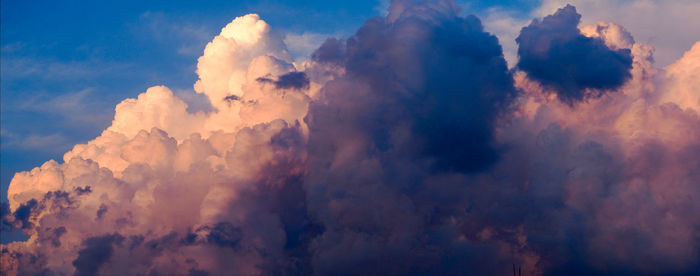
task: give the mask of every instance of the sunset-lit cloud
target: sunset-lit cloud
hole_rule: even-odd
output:
[[[60,161],[51,160],[31,170],[15,174],[6,195],[10,203],[2,203],[2,231],[23,230],[30,239],[2,244],[2,274],[158,275],[509,275],[515,263],[528,275],[560,275],[693,274],[700,270],[700,97],[700,41],[667,67],[655,66],[653,44],[635,40],[634,32],[614,22],[581,23],[578,7],[561,5],[512,33],[515,63],[506,63],[502,39],[488,32],[490,25],[507,33],[520,19],[499,23],[492,16],[485,25],[477,15],[464,15],[453,1],[405,1],[393,1],[383,16],[368,19],[353,35],[320,40],[317,34],[286,35],[256,13],[236,17],[207,43],[196,64],[195,96],[164,86],[154,86],[116,105],[113,120],[96,139],[73,146]],[[318,43],[308,56],[293,56],[307,51],[310,43]],[[65,100],[66,110],[79,105]]]

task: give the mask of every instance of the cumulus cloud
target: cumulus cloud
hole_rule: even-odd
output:
[[[689,108],[700,112],[700,94],[697,92],[700,91],[700,78],[697,77],[700,75],[700,42],[696,42],[681,58],[666,68],[666,78],[669,80],[666,84],[665,90],[670,91],[661,95],[661,101],[668,101],[676,104],[681,108]]]
[[[580,101],[585,98],[599,96],[604,91],[618,88],[631,76],[629,72],[632,65],[632,58],[629,49],[620,49],[614,50],[607,47],[603,41],[597,38],[584,36],[577,27],[581,17],[573,6],[568,5],[551,15],[545,17],[540,21],[536,19],[529,25],[523,28],[516,40],[519,45],[518,50],[519,61],[516,68],[527,72],[530,77],[555,90],[560,99],[571,104],[576,101]]]
[[[21,229],[30,239],[1,245],[3,275],[67,274],[240,275],[358,275],[362,274],[415,275],[508,275],[515,263],[528,275],[692,274],[699,271],[700,191],[700,120],[696,80],[698,44],[670,67],[654,68],[652,46],[636,42],[625,28],[609,21],[578,27],[579,15],[570,6],[523,29],[520,46],[529,60],[548,61],[545,75],[533,73],[539,64],[527,63],[519,70],[508,69],[497,38],[486,32],[476,16],[462,16],[453,1],[407,1],[393,1],[385,17],[370,18],[352,37],[327,39],[302,63],[293,63],[281,34],[254,14],[235,18],[206,47],[198,65],[196,91],[209,98],[212,108],[193,112],[185,101],[165,86],[156,86],[117,105],[113,123],[98,137],[67,152],[61,163],[51,160],[30,171],[15,174],[8,191],[9,204],[0,205],[2,232]],[[558,70],[589,74],[580,53],[596,53],[597,66],[591,77],[608,71],[599,84],[575,74],[553,74]],[[586,98],[591,89],[613,89],[617,92]],[[574,52],[550,50],[572,44]]]

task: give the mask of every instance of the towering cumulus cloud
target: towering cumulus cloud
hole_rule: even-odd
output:
[[[498,149],[493,139],[495,121],[510,107],[516,93],[497,39],[484,31],[480,22],[475,16],[459,17],[457,8],[452,2],[442,1],[413,5],[411,1],[394,2],[387,17],[370,19],[356,34],[345,41],[328,40],[314,53],[315,61],[324,66],[343,68],[344,74],[325,84],[310,107],[306,120],[310,127],[309,154],[311,158],[306,180],[309,204],[326,230],[312,242],[314,272],[321,274],[442,274],[467,273],[477,260],[466,256],[478,252],[466,244],[455,243],[459,238],[451,218],[460,212],[461,197],[456,193],[466,185],[458,179],[461,174],[486,170],[498,159]],[[482,257],[489,263],[498,262],[487,255]]]
[[[515,263],[528,275],[602,275],[657,274],[692,275],[700,272],[700,126],[700,42],[668,68],[653,67],[652,46],[636,42],[622,26],[608,22],[578,27],[580,15],[570,5],[524,28],[518,40],[520,60],[515,69],[508,69],[497,38],[485,31],[476,16],[462,16],[453,1],[406,1],[393,1],[386,17],[370,18],[352,37],[326,40],[306,61],[289,55],[281,34],[254,14],[235,18],[207,45],[198,61],[195,91],[209,97],[213,111],[190,113],[186,103],[165,86],[156,86],[117,105],[113,123],[100,136],[65,153],[62,163],[51,160],[32,170],[15,174],[1,210],[3,232],[21,228],[30,239],[1,245],[2,275],[509,275]]]

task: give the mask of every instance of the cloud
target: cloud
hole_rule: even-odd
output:
[[[97,60],[85,61],[62,61],[49,58],[33,57],[27,57],[19,54],[13,55],[13,52],[9,52],[8,55],[3,55],[3,64],[2,62],[3,77],[12,80],[31,78],[46,81],[54,81],[67,78],[72,79],[78,79],[93,76],[103,76],[102,72],[108,71],[123,72],[128,72],[132,65],[118,62]]]
[[[295,90],[304,89],[309,89],[310,82],[309,79],[304,72],[291,72],[280,76],[278,80],[273,80],[266,78],[262,77],[257,79],[257,81],[265,83],[270,83],[274,85],[276,89],[297,89]]]
[[[596,97],[608,90],[613,90],[624,84],[631,75],[629,71],[632,66],[632,58],[629,49],[623,49],[613,50],[607,47],[602,40],[583,36],[577,27],[581,18],[573,6],[568,5],[552,15],[547,16],[540,21],[535,19],[530,25],[523,28],[516,40],[519,45],[518,52],[519,60],[517,64],[517,68],[526,72],[532,78],[553,89],[562,101],[572,104],[590,97]]]
[[[118,234],[111,234],[113,235],[108,235],[90,238],[83,243],[85,247],[78,252],[78,256],[76,260],[72,262],[76,269],[76,275],[96,275],[101,265],[109,260],[113,253],[113,244],[120,244],[125,238]]]
[[[286,33],[284,37],[284,42],[292,56],[297,58],[297,62],[302,61],[310,56],[323,41],[327,39],[330,35],[308,32],[304,32],[299,34],[295,33]]]
[[[693,100],[696,46],[666,70],[653,67],[653,46],[637,42],[625,28],[609,21],[578,27],[578,16],[571,6],[541,21],[535,20],[520,36],[538,42],[573,43],[583,52],[596,52],[602,67],[612,64],[625,69],[621,83],[571,82],[571,75],[544,78],[525,70],[508,69],[499,43],[475,16],[462,16],[452,1],[393,1],[386,16],[371,18],[350,37],[326,40],[302,63],[293,63],[281,34],[255,14],[235,18],[207,45],[198,65],[196,91],[211,102],[210,108],[189,108],[194,101],[164,86],[154,86],[116,106],[113,122],[96,138],[65,153],[62,161],[49,161],[38,167],[15,175],[7,192],[9,203],[0,205],[3,233],[21,229],[31,238],[1,245],[2,274],[14,275],[57,274],[274,275],[443,274],[507,275],[516,263],[529,275],[588,274],[601,275],[650,274],[692,274],[698,271],[699,184],[700,114]],[[576,98],[592,88],[616,90],[598,97]],[[570,57],[553,67],[582,68],[581,60]],[[620,62],[621,48],[631,61]]]
[[[3,135],[4,142],[3,143],[3,148],[16,148],[31,151],[39,151],[50,152],[60,154],[64,150],[72,146],[66,137],[57,133],[46,135],[34,135],[22,136],[12,133],[4,132]]]
[[[53,96],[48,93],[37,93],[28,97],[25,101],[15,106],[9,107],[10,110],[16,110],[27,111],[50,114],[54,116],[58,116],[63,117],[65,121],[72,124],[85,125],[91,125],[97,127],[103,127],[109,121],[111,114],[105,114],[101,108],[104,103],[98,99],[94,88],[88,88],[78,91],[65,93],[59,96]]]
[[[207,44],[203,56],[198,59],[197,72],[200,78],[195,85],[195,90],[208,96],[213,106],[219,108],[223,106],[222,102],[223,98],[231,94],[241,95],[241,87],[245,82],[247,69],[254,58],[260,56],[267,56],[282,61],[290,61],[290,56],[282,40],[282,35],[271,30],[270,26],[255,14],[251,14],[237,18],[222,29],[221,34],[215,37],[213,41]]]
[[[312,101],[306,118],[310,131],[308,148],[311,162],[305,184],[309,189],[310,206],[326,229],[312,244],[315,272],[322,275],[340,272],[349,275],[373,273],[384,274],[465,274],[472,260],[458,261],[459,256],[468,256],[477,250],[469,244],[456,242],[459,235],[451,226],[448,217],[459,209],[452,200],[436,205],[441,193],[450,193],[453,184],[446,175],[485,171],[499,159],[499,152],[493,140],[493,127],[498,117],[507,111],[517,94],[496,38],[485,32],[479,20],[474,16],[458,17],[458,7],[447,1],[428,2],[394,1],[386,18],[371,18],[352,36],[343,41],[334,39],[327,40],[312,56],[314,60],[324,66],[331,64],[344,67],[344,75],[326,83],[316,101]],[[422,193],[423,187],[432,177],[446,177],[445,187],[434,189],[435,195]],[[498,270],[498,260],[489,260],[481,268]],[[483,251],[489,258],[494,257],[488,248]]]
[[[700,43],[696,42],[681,58],[672,64],[666,67],[666,76],[667,80],[665,89],[670,92],[662,95],[660,100],[677,104],[681,108],[688,108],[693,109],[697,112],[700,111],[700,96],[697,91],[700,91],[700,79],[697,77],[700,72]]]
[[[499,40],[504,52],[504,56],[508,63],[510,68],[516,65],[518,60],[517,55],[517,46],[516,39],[521,29],[529,24],[529,16],[525,16],[519,15],[517,11],[499,7],[493,7],[485,10],[482,20],[485,30],[495,35]]]
[[[541,3],[540,7],[534,10],[532,16],[541,17],[552,13],[557,9],[567,4],[572,4],[583,14],[582,23],[588,25],[603,21],[616,23],[626,27],[635,37],[638,41],[653,45],[655,49],[655,61],[658,67],[664,67],[672,63],[676,60],[700,38],[700,31],[689,27],[699,25],[700,19],[697,15],[700,11],[700,2],[692,0],[669,1],[655,0],[634,1],[626,0],[616,0],[603,2],[592,0],[546,0]],[[657,11],[666,11],[661,14]]]

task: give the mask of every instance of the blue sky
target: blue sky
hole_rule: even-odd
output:
[[[152,85],[167,85],[196,106],[205,99],[192,94],[192,85],[196,80],[195,70],[197,59],[206,44],[234,17],[250,13],[257,13],[272,26],[289,34],[301,37],[305,34],[314,42],[319,42],[327,36],[348,36],[367,19],[382,13],[389,1],[146,1],[2,1],[1,12],[1,75],[0,90],[2,94],[1,188],[4,194],[15,172],[29,170],[50,159],[62,160],[62,155],[77,143],[84,143],[97,136],[111,121],[115,105],[127,97],[134,97]],[[511,7],[525,14],[537,4],[533,1],[483,1],[461,2],[468,14],[498,5]],[[302,55],[309,49],[297,50],[290,46],[291,54]]]

